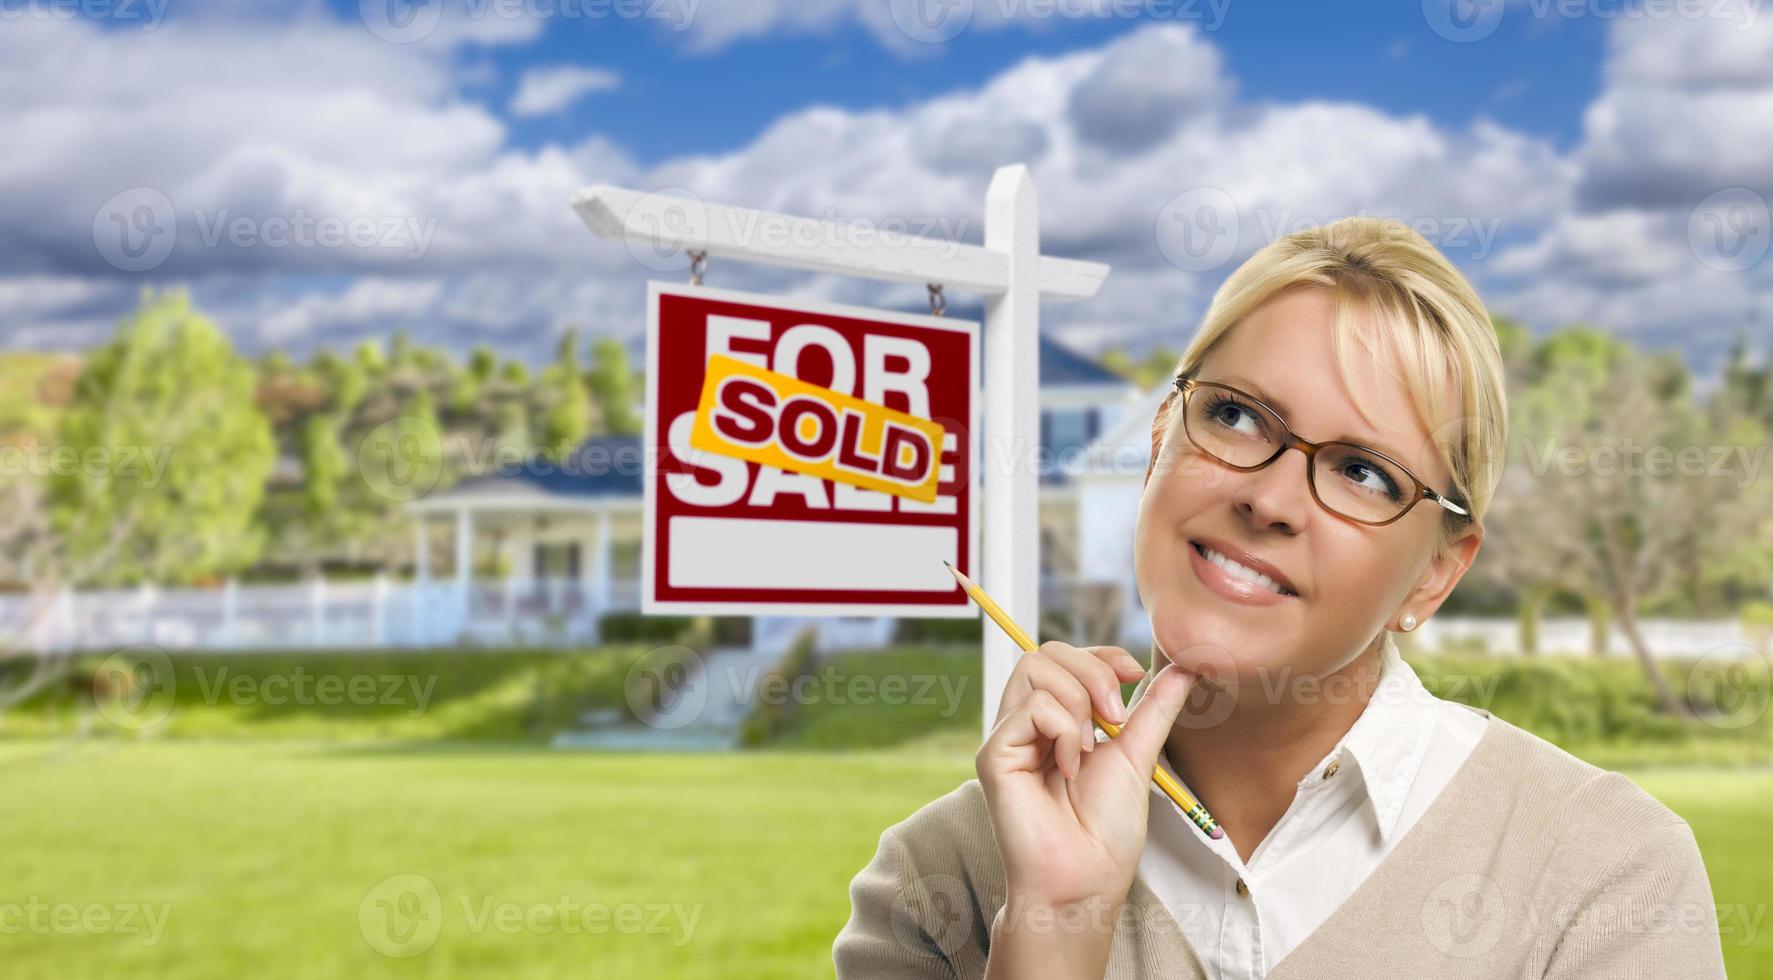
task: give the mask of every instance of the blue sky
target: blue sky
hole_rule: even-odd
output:
[[[625,79],[620,98],[590,99],[544,118],[524,120],[513,128],[513,143],[532,147],[598,130],[619,138],[645,163],[684,153],[738,149],[786,111],[822,102],[857,109],[899,106],[980,83],[1025,57],[1091,48],[1161,18],[1064,20],[1035,29],[963,33],[947,43],[908,53],[894,52],[858,23],[845,22],[818,34],[794,33],[744,40],[715,51],[690,50],[680,31],[654,22],[553,18],[533,44],[481,53],[500,73],[482,91],[495,98],[510,95],[525,66],[579,64],[618,71]],[[1568,145],[1579,137],[1582,110],[1597,92],[1606,21],[1526,18],[1502,23],[1491,44],[1458,44],[1437,36],[1421,16],[1399,16],[1397,6],[1271,0],[1258,8],[1233,3],[1211,33],[1248,96],[1257,100],[1350,99],[1400,113],[1420,112],[1450,124],[1464,124],[1481,115]],[[1179,20],[1206,25],[1214,15],[1203,2]],[[340,17],[355,16],[359,4],[334,0]]]
[[[1390,5],[1123,0],[136,0],[131,14],[77,20],[11,11],[0,25],[0,126],[15,138],[0,179],[0,344],[76,350],[102,341],[144,288],[186,287],[246,351],[345,345],[398,330],[459,350],[486,343],[512,356],[540,359],[566,324],[639,342],[645,278],[681,272],[646,268],[620,245],[592,237],[565,206],[573,189],[600,182],[792,213],[904,223],[927,233],[977,243],[984,189],[996,164],[1026,162],[1039,185],[1047,250],[1114,265],[1100,296],[1045,313],[1044,329],[1083,351],[1183,344],[1224,275],[1273,236],[1355,212],[1395,217],[1416,227],[1471,275],[1491,308],[1544,330],[1579,320],[1684,354],[1703,374],[1744,331],[1763,349],[1772,320],[1773,24],[1757,0],[1683,0],[1672,15],[1608,0],[1421,0]],[[717,284],[866,304],[915,305],[918,290],[726,264],[712,273]],[[1209,263],[1178,253],[1174,229],[1205,200],[1230,233]],[[917,3],[963,12],[933,39],[901,25]],[[305,222],[363,232],[350,241],[289,238]],[[586,17],[613,2],[645,4],[657,17]]]

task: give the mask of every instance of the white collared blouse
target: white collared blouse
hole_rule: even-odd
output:
[[[1147,842],[1139,866],[1139,874],[1178,921],[1209,975],[1220,980],[1255,980],[1264,976],[1338,908],[1377,866],[1442,791],[1483,734],[1488,718],[1472,709],[1429,693],[1388,636],[1384,639],[1381,672],[1368,705],[1339,743],[1301,778],[1290,806],[1245,864],[1229,839],[1209,840],[1153,785]],[[1142,683],[1131,699],[1136,704],[1147,685]],[[1160,754],[1160,764],[1174,776],[1169,764]]]

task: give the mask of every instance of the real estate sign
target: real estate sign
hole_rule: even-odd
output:
[[[945,317],[882,311],[655,281],[649,284],[645,440],[650,462],[644,480],[642,611],[649,613],[976,616],[941,560],[974,575],[978,556],[979,324]]]

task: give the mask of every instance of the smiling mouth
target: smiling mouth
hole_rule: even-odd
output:
[[[1271,577],[1242,565],[1222,554],[1191,540],[1188,544],[1206,560],[1211,562],[1231,577],[1260,586],[1280,596],[1297,597],[1297,593],[1281,585]]]

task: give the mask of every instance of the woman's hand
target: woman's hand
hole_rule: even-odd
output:
[[[975,760],[1005,870],[1011,910],[1031,904],[1059,908],[1091,904],[1117,910],[1130,887],[1145,841],[1151,779],[1158,755],[1184,701],[1193,678],[1171,665],[1157,673],[1129,721],[1119,688],[1145,672],[1131,655],[1117,647],[1080,648],[1054,641],[1021,655],[1006,685],[994,726]],[[1118,738],[1096,743],[1091,706],[1107,720],[1123,726]]]

